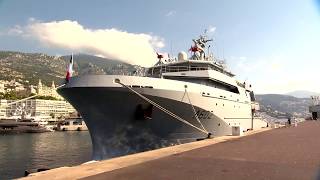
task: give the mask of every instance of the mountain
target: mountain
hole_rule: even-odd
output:
[[[135,71],[136,70],[135,66],[134,66],[130,64],[121,62],[122,61],[108,59],[90,55],[84,54],[76,54],[78,55],[74,55],[74,68],[75,72],[79,75],[90,74],[129,74]],[[68,56],[63,56],[62,58],[66,60],[70,60],[70,55]]]
[[[293,115],[299,117],[305,117],[310,116],[310,113],[308,112],[308,108],[311,103],[311,99],[309,98],[298,98],[293,96],[277,94],[265,94],[263,95],[256,95],[256,98],[260,105],[261,112],[262,111],[266,112],[270,115],[275,116],[289,115]]]
[[[39,79],[42,79],[45,84],[50,84],[52,80],[57,82],[61,81],[64,77],[65,73],[66,62],[62,59],[54,56],[50,56],[45,54],[39,53],[26,53],[6,51],[0,51],[0,79],[5,80],[10,80],[14,79],[18,82],[25,84],[37,84]]]
[[[64,56],[60,57],[47,55],[42,53],[27,53],[8,51],[0,51],[0,80],[15,80],[25,85],[36,85],[40,78],[45,85],[50,85],[53,80],[58,84],[64,80],[67,65],[71,56]],[[81,74],[79,75],[88,74],[132,74],[138,67],[116,60],[107,59],[95,56],[83,54],[74,55],[74,66],[75,74]]]
[[[313,92],[309,91],[300,90],[296,91],[295,91],[287,93],[285,94],[288,95],[293,96],[299,98],[310,98],[310,96],[319,95],[320,95],[320,93]]]

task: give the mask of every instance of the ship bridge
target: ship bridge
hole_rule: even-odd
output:
[[[184,61],[179,61],[166,64],[162,64],[149,68],[147,72],[147,76],[152,77],[161,77],[164,73],[181,72],[194,71],[213,70],[224,74],[231,77],[232,77],[236,76],[229,71],[228,71],[220,64],[219,63],[205,60],[188,60]]]
[[[147,76],[151,77],[155,77],[167,79],[176,80],[194,83],[200,84],[217,88],[221,89],[238,94],[239,92],[237,83],[234,78],[234,74],[230,72],[225,70],[223,66],[217,63],[212,62],[204,60],[187,60],[185,61],[180,61],[167,64],[163,64],[155,66],[151,68],[147,71]]]
[[[212,53],[210,55],[209,51],[210,45],[208,47],[207,43],[213,40],[211,39],[207,39],[207,35],[202,35],[197,39],[193,39],[194,44],[189,50],[192,54],[190,58],[187,57],[187,53],[183,52],[179,52],[178,59],[174,58],[170,58],[163,61],[164,55],[157,53],[157,56],[159,60],[155,66],[148,69],[146,76],[151,77],[158,77],[162,78],[164,76],[169,76],[170,73],[177,74],[189,74],[189,72],[202,71],[208,71],[212,70],[229,77],[235,77],[232,73],[226,69],[225,62],[215,58]],[[207,47],[208,52],[207,54],[205,51]]]
[[[157,53],[159,61],[156,65],[148,69],[146,75],[147,77],[151,77],[168,79],[189,82],[217,88],[231,92],[239,94],[239,83],[232,77],[236,76],[226,69],[225,62],[215,58],[212,53],[209,53],[209,47],[211,46],[206,46],[207,42],[212,41],[212,40],[207,39],[205,35],[201,35],[199,39],[193,39],[194,44],[189,50],[192,54],[190,58],[187,57],[187,53],[181,51],[178,55],[178,59],[175,58],[163,60],[163,55]],[[208,48],[208,53],[205,53],[206,47]]]

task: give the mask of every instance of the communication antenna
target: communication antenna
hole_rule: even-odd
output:
[[[225,58],[224,49],[225,51],[224,46],[224,42],[222,40],[222,58],[225,59]]]
[[[173,48],[171,47],[173,47],[172,43],[172,39],[170,42],[170,53],[172,57],[173,55]]]
[[[216,48],[217,54],[216,52],[217,55],[218,60],[219,58],[219,49],[217,45],[216,44]]]
[[[224,48],[223,46],[222,53],[223,59],[225,59],[224,52]]]

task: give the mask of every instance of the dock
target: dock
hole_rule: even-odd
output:
[[[23,179],[88,179],[92,180],[107,179],[200,179],[279,179],[295,179],[299,180],[308,179],[320,179],[320,122],[316,121],[308,121],[300,123],[297,127],[292,126],[274,129],[264,128],[260,130],[248,132],[243,136],[226,136],[190,143],[125,156],[97,162],[88,163],[73,167],[63,167],[33,174]]]

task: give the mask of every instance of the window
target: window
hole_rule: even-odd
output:
[[[200,84],[213,87],[224,90],[235,93],[239,94],[239,91],[237,87],[236,86],[225,83],[218,81],[217,81],[210,79],[204,79],[185,77],[167,76],[166,79],[178,80],[188,82]]]

